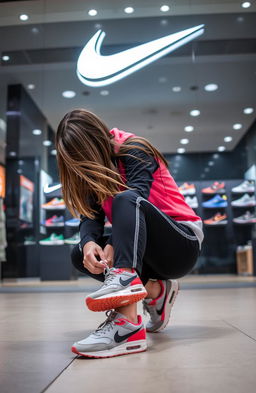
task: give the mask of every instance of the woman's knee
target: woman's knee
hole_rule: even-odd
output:
[[[132,190],[126,190],[116,195],[113,200],[113,209],[120,205],[123,205],[128,203],[132,203],[136,202],[136,198],[138,197],[137,193],[136,193]]]

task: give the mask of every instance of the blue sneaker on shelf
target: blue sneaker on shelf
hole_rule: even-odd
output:
[[[224,208],[228,206],[227,199],[228,198],[224,195],[225,196],[221,196],[218,194],[214,196],[214,197],[207,201],[202,203],[202,206],[206,208]]]
[[[74,227],[78,227],[80,223],[80,220],[77,218],[73,218],[67,221],[65,221],[65,225],[68,226]]]

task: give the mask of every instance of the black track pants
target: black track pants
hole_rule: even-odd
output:
[[[113,220],[112,225],[112,242],[114,249],[114,266],[117,267],[135,268],[139,274],[144,284],[150,279],[173,279],[182,277],[191,271],[195,264],[199,253],[199,244],[197,239],[192,230],[183,224],[178,223],[167,216],[145,199],[139,196],[136,192],[129,190],[117,195],[114,199],[112,209]],[[83,256],[78,245],[74,247],[71,255],[74,266],[80,271],[87,274],[100,281],[104,281],[104,274],[96,275],[92,274],[85,269],[82,262]],[[104,239],[102,239],[101,246],[104,246]]]

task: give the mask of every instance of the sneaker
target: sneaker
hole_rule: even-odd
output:
[[[252,207],[256,205],[255,196],[250,197],[250,195],[249,194],[245,194],[240,198],[231,202],[231,205],[237,207]]]
[[[162,288],[160,296],[156,299],[152,300],[153,299],[143,299],[143,306],[144,310],[150,314],[150,319],[146,326],[146,332],[157,332],[163,330],[167,325],[169,321],[170,317],[171,310],[179,290],[178,282],[175,280],[158,280]]]
[[[63,227],[64,225],[64,218],[63,216],[59,216],[55,215],[50,218],[46,220],[45,221],[43,224],[44,226],[49,227]]]
[[[24,245],[32,245],[36,244],[36,241],[34,236],[26,236],[24,239]]]
[[[52,200],[47,203],[43,204],[42,207],[43,209],[50,210],[64,210],[66,207],[63,199],[55,198],[52,199]]]
[[[255,185],[254,181],[250,181],[246,180],[239,185],[233,188],[232,187],[232,192],[235,193],[242,193],[255,192]]]
[[[188,196],[185,198],[185,202],[193,209],[199,208],[198,207],[198,200],[196,196],[192,197]]]
[[[216,181],[210,186],[206,188],[204,188],[200,191],[204,194],[214,194],[225,193],[225,183],[223,182],[218,182]]]
[[[77,218],[72,218],[72,219],[65,221],[65,225],[68,226],[74,227],[78,227],[80,223],[80,220]]]
[[[226,196],[222,196],[222,197],[218,194],[214,196],[214,197],[207,201],[202,203],[202,206],[206,208],[224,208],[228,206],[227,199],[227,197]]]
[[[138,316],[137,324],[134,324],[126,319],[124,315],[111,310],[106,313],[107,319],[96,330],[83,340],[74,343],[72,347],[72,352],[85,357],[94,358],[105,358],[141,352],[146,351],[147,347],[146,340],[146,332],[142,322],[141,316]]]
[[[212,226],[226,225],[228,221],[227,220],[227,215],[225,214],[217,213],[212,217],[203,221],[205,225]]]
[[[233,222],[239,224],[247,224],[256,223],[256,214],[249,211],[246,212],[246,213],[241,216],[237,217],[233,219]]]
[[[103,286],[97,291],[91,294],[86,297],[86,303],[88,308],[93,311],[104,311],[117,308],[119,307],[137,302],[141,300],[147,296],[147,292],[142,283],[138,275],[134,269],[132,273],[128,272],[121,268],[110,268],[106,267],[105,272],[105,280]]]
[[[58,235],[54,233],[52,233],[49,237],[41,240],[38,242],[42,245],[63,245],[64,243],[64,238],[62,234],[60,235]]]
[[[64,240],[64,243],[69,244],[76,244],[80,242],[80,235],[78,231],[77,233],[76,233],[71,237]]]
[[[194,195],[196,192],[195,186],[194,184],[184,183],[180,186],[179,187],[179,191],[180,191],[182,195]]]

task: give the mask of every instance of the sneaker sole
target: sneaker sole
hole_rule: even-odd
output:
[[[151,333],[156,333],[161,331],[168,325],[170,318],[171,314],[171,310],[173,306],[179,291],[179,285],[178,281],[174,280],[172,280],[172,284],[174,287],[170,292],[168,296],[167,295],[166,303],[167,305],[165,309],[165,317],[163,321],[163,324],[158,328],[154,330],[150,330],[146,329],[146,332]]]
[[[72,352],[78,355],[89,358],[107,358],[125,355],[136,353],[143,352],[147,350],[147,345],[146,340],[137,340],[139,341],[128,342],[124,344],[122,344],[109,350],[104,351],[86,352],[79,352],[74,346],[71,348]]]
[[[65,207],[63,206],[50,206],[46,207],[42,206],[43,209],[48,210],[65,210]]]
[[[85,300],[86,304],[89,310],[94,311],[105,311],[117,308],[138,302],[143,299],[147,296],[147,292],[143,290],[139,293],[129,294],[118,294],[118,292],[115,296],[103,297],[96,299],[89,297],[88,296]]]

